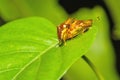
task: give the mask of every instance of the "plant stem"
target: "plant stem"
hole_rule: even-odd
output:
[[[84,61],[88,64],[95,73],[98,78],[98,80],[104,80],[104,79],[98,70],[99,69],[96,69],[95,65],[91,62],[89,58],[87,58],[84,54],[82,57]]]

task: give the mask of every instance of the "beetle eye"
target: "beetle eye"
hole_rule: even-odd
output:
[[[70,25],[68,24],[64,24],[63,27],[66,28],[70,28]]]
[[[66,25],[63,25],[64,28],[66,28]]]

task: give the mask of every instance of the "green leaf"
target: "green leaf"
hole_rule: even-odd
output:
[[[114,63],[115,65],[115,57],[114,53],[115,55],[113,48],[111,44],[109,32],[109,26],[107,17],[105,12],[103,8],[99,6],[94,7],[93,9],[89,9],[85,8],[81,9],[72,15],[72,16],[84,19],[86,18],[90,19],[88,18],[93,18],[95,22],[95,26],[99,29],[98,30],[97,36],[93,44],[89,50],[85,55],[91,60],[102,75],[105,80],[119,80],[119,76],[116,71],[115,68],[116,70]],[[65,80],[96,80],[97,78],[95,74],[85,61],[82,59],[80,59],[74,63],[64,77]],[[86,76],[87,74],[87,78]]]
[[[119,18],[120,11],[119,6],[120,8],[119,2],[120,4],[120,0],[114,0],[116,1],[110,0],[105,0],[105,2],[107,6],[107,7],[109,10],[113,20],[114,24],[113,27],[114,25],[113,34],[113,39],[117,39],[120,40],[120,16]]]
[[[54,25],[44,18],[32,17],[33,18],[29,18],[17,20],[9,23],[5,25],[0,28],[0,37],[1,35],[0,44],[0,57],[1,55],[0,62],[0,79],[3,80],[48,80],[56,80],[60,79],[60,78],[77,59],[87,52],[95,37],[96,32],[96,28],[93,23],[92,29],[91,29],[85,33],[74,38],[66,42],[66,45],[64,45],[60,47],[56,44],[58,44],[56,28],[55,25]]]
[[[58,0],[10,0],[12,1],[8,0],[0,0],[0,14],[2,15],[0,15],[5,21],[9,21],[14,20],[20,18],[33,16],[37,16],[44,17],[58,25],[60,22],[64,21],[64,20],[67,16],[67,14],[63,9],[58,3]]]

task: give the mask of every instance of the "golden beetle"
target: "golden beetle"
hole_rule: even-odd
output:
[[[91,19],[89,20],[79,20],[72,18],[70,18],[68,19],[57,27],[57,32],[59,41],[59,45],[63,45],[61,44],[65,43],[65,41],[74,37],[78,35],[79,34],[86,32],[92,24],[92,20]]]

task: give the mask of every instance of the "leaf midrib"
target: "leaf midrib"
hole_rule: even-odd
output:
[[[16,73],[16,75],[11,79],[14,80],[18,77],[21,72],[25,70],[28,66],[34,62],[42,55],[57,45],[58,45],[58,42],[56,42],[56,43],[52,45],[46,49],[42,52],[40,53],[42,54],[40,54],[34,58],[22,68],[21,69],[20,71]]]

